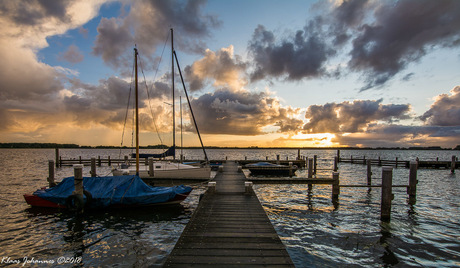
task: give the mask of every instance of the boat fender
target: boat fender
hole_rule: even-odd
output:
[[[77,212],[79,213],[83,211],[84,205],[84,200],[82,196],[76,194],[72,194],[66,198],[66,203],[65,201],[66,206],[70,211]]]
[[[86,196],[86,203],[83,205],[86,207],[88,207],[91,203],[93,199],[92,195],[89,191],[85,190],[83,191],[85,198]]]

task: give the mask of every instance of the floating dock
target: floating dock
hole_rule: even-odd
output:
[[[189,223],[188,223],[170,255],[165,262],[164,267],[232,267],[236,266],[243,267],[295,267],[284,245],[281,241],[252,188],[245,186],[245,177],[235,162],[224,163],[223,170],[215,176],[216,188],[210,187],[203,196]]]

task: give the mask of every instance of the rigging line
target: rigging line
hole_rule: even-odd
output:
[[[122,134],[122,137],[120,146],[119,159],[121,158],[123,144],[124,140],[124,136],[126,128],[127,118],[128,120],[128,114],[130,102],[132,92],[132,88],[134,72],[134,63],[132,69],[131,81],[129,91],[127,104],[124,123]]]
[[[138,55],[139,59],[139,63],[142,75],[143,75],[144,81],[145,86],[148,98],[149,107],[154,125],[161,145],[163,145],[163,142],[159,133],[155,118],[153,113],[153,109],[152,109],[150,96],[148,87],[143,69],[142,61],[139,53]],[[154,76],[154,80],[155,82],[155,78]]]

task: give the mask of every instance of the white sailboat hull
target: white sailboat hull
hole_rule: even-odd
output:
[[[174,179],[209,179],[211,176],[211,167],[197,167],[176,163],[154,163],[153,177],[149,173],[149,166],[141,166],[139,171],[139,175],[141,178]],[[126,169],[117,169],[113,170],[113,176],[130,175],[135,175],[137,170],[130,168]]]

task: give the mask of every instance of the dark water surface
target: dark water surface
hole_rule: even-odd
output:
[[[422,169],[418,171],[417,200],[416,205],[409,205],[405,188],[393,188],[395,197],[392,203],[391,223],[380,222],[380,188],[374,188],[370,191],[366,188],[341,188],[338,205],[331,202],[331,186],[314,185],[310,194],[306,185],[255,185],[256,192],[273,224],[297,267],[460,267],[460,169],[453,175],[446,169],[435,170]],[[35,264],[40,266],[131,267],[150,267],[160,266],[171,251],[197,205],[199,196],[206,187],[194,184],[194,191],[181,205],[174,207],[161,207],[153,209],[95,211],[78,216],[62,211],[30,208],[21,196],[45,185],[49,160],[54,160],[54,150],[44,149],[0,149],[0,266],[20,267]],[[423,160],[435,159],[450,160],[452,155],[459,155],[459,151],[342,150],[342,157],[350,156],[372,158],[414,160],[416,156]],[[263,159],[267,156],[273,159],[278,153],[282,159],[295,159],[298,150],[222,150],[214,149],[207,152],[211,159],[225,158],[232,159]],[[341,184],[366,184],[366,167],[361,165],[340,164],[339,168]],[[60,149],[60,155],[66,158],[108,157],[119,158],[119,150],[85,149]],[[320,166],[332,167],[331,159],[336,155],[336,150],[301,150],[302,154],[310,157],[315,154],[329,161],[320,161]],[[393,169],[393,184],[407,184],[409,171],[403,168]],[[56,177],[60,178],[74,174],[71,166],[56,169]],[[201,156],[201,150],[185,150],[186,158],[191,159]],[[111,167],[100,167],[97,174],[104,175],[110,173]],[[381,177],[381,168],[373,167],[373,177]],[[332,171],[323,171],[317,176],[330,176]],[[306,177],[306,171],[300,170],[297,175]],[[89,174],[89,167],[84,167],[84,175]],[[375,178],[376,185],[381,182]],[[127,149],[122,155],[128,154]]]

